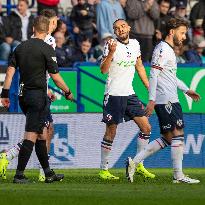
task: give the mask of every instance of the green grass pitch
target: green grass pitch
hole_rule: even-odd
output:
[[[198,205],[205,204],[205,169],[185,169],[185,173],[191,176],[201,180],[200,184],[193,185],[183,184],[172,184],[172,169],[149,169],[158,176],[153,180],[145,180],[139,176],[135,176],[135,181],[130,185],[125,178],[124,169],[111,169],[110,171],[117,176],[120,176],[120,181],[110,182],[100,180],[97,175],[99,170],[95,169],[69,169],[65,170],[56,170],[57,173],[65,173],[65,179],[61,182],[50,184],[41,183],[37,181],[38,174],[38,170],[30,170],[26,171],[26,176],[30,178],[33,183],[25,185],[13,184],[12,182],[14,171],[8,171],[7,180],[4,181],[0,178],[0,205],[12,204],[13,205],[51,205],[56,204],[60,205],[62,204],[71,205],[80,204],[97,205],[101,204],[106,205],[117,205],[122,204],[129,205],[142,205],[146,204],[151,205],[179,205],[177,204],[190,205],[196,204]]]

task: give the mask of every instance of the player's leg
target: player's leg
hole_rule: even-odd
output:
[[[166,111],[169,113],[171,121],[170,122],[171,126],[170,131],[172,133],[171,148],[171,157],[173,165],[174,177],[174,178],[173,182],[176,183],[184,182],[185,183],[198,183],[201,181],[193,179],[192,179],[184,175],[182,169],[183,154],[184,146],[184,130],[183,132],[184,125],[182,109],[180,104],[178,103],[168,103],[165,107]],[[164,133],[164,137],[167,137],[167,135],[168,134]]]
[[[44,94],[36,90],[23,90],[22,94],[19,98],[19,104],[21,108],[21,109],[26,117],[26,121],[24,139],[18,155],[18,163],[15,176],[13,182],[16,183],[27,183],[28,181],[24,174],[24,171],[29,160],[35,143],[39,132],[41,133],[43,129],[41,121],[39,121],[42,113],[45,107]]]
[[[46,143],[47,147],[47,152],[50,153],[50,149],[51,141],[53,137],[54,133],[54,128],[53,121],[50,121],[49,127],[47,129],[47,134],[48,132],[47,136],[48,136]]]
[[[24,171],[29,160],[35,143],[37,138],[37,133],[33,132],[26,131],[25,134],[23,142],[21,147],[20,150],[18,158],[18,163],[15,176],[14,177],[13,183],[26,183],[28,182],[28,178],[25,177],[24,172]]]
[[[184,147],[184,133],[183,129],[179,129],[175,128],[171,133],[172,133],[171,150],[171,156],[173,168],[173,183],[187,183],[192,184],[199,183],[200,181],[196,179],[193,179],[187,176],[183,173],[182,166],[183,157]],[[163,136],[166,137],[166,134]]]
[[[143,117],[134,117],[134,121],[138,126],[140,129],[140,131],[137,138],[137,153],[139,153],[144,150],[147,145],[148,145],[150,137],[151,131],[151,126],[149,122],[147,117],[145,116],[141,116]],[[137,165],[136,169],[136,173],[143,176],[143,177],[148,178],[155,178],[155,175],[151,173],[146,169],[145,168],[143,164],[143,160]]]
[[[108,171],[109,159],[111,152],[112,146],[116,133],[117,125],[115,124],[108,125],[107,123],[106,127],[106,131],[105,134],[101,143],[101,166],[100,164],[101,171],[99,173],[100,178],[105,179],[109,179],[107,180],[114,179],[118,179],[120,178],[113,175]]]
[[[140,163],[148,157],[152,155],[162,149],[163,149],[169,145],[170,145],[170,142],[165,139],[164,137],[161,137],[154,140],[147,145],[146,146],[143,150],[136,155],[133,160],[130,157],[127,159],[126,168],[127,177],[130,182],[133,182],[133,178],[135,171],[135,166],[136,168],[139,164]],[[170,123],[169,114],[165,112],[164,111],[164,105],[157,106],[159,105],[155,106],[155,110],[158,117],[161,131],[161,133],[165,133],[169,127],[166,125]],[[166,128],[165,130],[163,129]]]
[[[54,181],[59,181],[63,180],[64,176],[63,174],[55,174],[55,172],[54,171],[50,169],[49,163],[49,159],[47,149],[47,137],[44,133],[40,135],[39,136],[37,140],[36,139],[35,148],[36,154],[43,170],[44,171],[45,179],[44,181],[47,183],[50,183]],[[47,133],[47,131],[44,126],[44,129]]]
[[[10,148],[4,152],[3,151],[0,155],[0,176],[3,178],[1,179],[6,179],[6,173],[8,164],[15,158],[18,156],[19,152],[23,142],[23,139],[22,141],[14,145]]]
[[[46,144],[48,156],[48,160],[50,158],[50,154],[49,156],[51,142],[53,135],[54,132],[53,121],[49,123],[49,125],[44,128],[44,136],[46,136]],[[39,166],[39,181],[44,182],[45,180],[45,175],[43,170],[41,166]]]
[[[45,175],[45,174],[40,162],[39,163],[38,165],[39,169],[39,178],[38,176],[39,180],[39,181],[44,182],[45,182],[45,178],[46,180]],[[46,143],[46,148],[47,146],[48,132],[48,127],[45,126],[43,129],[43,133],[42,138],[45,139]],[[35,145],[38,146],[38,144]]]
[[[140,100],[138,99],[136,95],[130,95],[132,96],[128,96],[124,119],[126,120],[124,121],[135,120],[133,121],[137,124],[140,129],[140,131],[137,140],[137,150],[138,154],[141,150],[142,152],[149,142],[150,135],[151,131],[151,126],[148,121],[147,117],[145,115],[144,107]],[[141,161],[137,166],[136,172],[141,175],[142,175],[147,178],[153,178],[156,176],[155,175],[150,173],[145,169],[143,165],[143,161]],[[129,165],[129,160],[127,160],[126,166],[128,169]]]
[[[133,175],[134,177],[135,170],[142,161],[156,153],[162,149],[163,149],[171,144],[162,136],[162,137],[156,139],[150,142],[141,152],[137,153],[137,154],[133,159],[133,161],[129,156],[126,162],[126,176],[127,174],[128,181],[133,182]]]
[[[46,140],[47,151],[48,155],[48,160],[50,156],[50,154],[49,156],[50,148],[51,140],[53,136],[54,130],[53,123],[53,119],[51,114],[50,107],[51,102],[49,98],[48,99],[47,106],[48,112],[47,116],[45,120],[45,126],[44,131],[43,133]],[[44,182],[45,180],[45,176],[44,171],[39,163],[39,181]]]
[[[109,172],[108,169],[109,159],[111,152],[113,141],[115,137],[116,133],[117,125],[122,122],[123,122],[123,115],[124,115],[123,111],[123,107],[125,100],[126,102],[126,97],[116,96],[111,96],[107,95],[104,97],[103,108],[103,117],[102,121],[107,124],[106,125],[106,130],[103,139],[101,143],[101,167],[100,165],[101,170],[99,174],[100,178],[105,179],[119,179],[119,177],[116,177]]]
[[[19,155],[20,148],[22,147],[23,141],[23,140],[17,144],[13,146],[5,152],[1,153],[0,156],[0,174],[4,180],[5,178],[6,180],[6,173],[7,167],[10,161],[15,158]],[[27,107],[22,96],[20,97],[19,96],[19,101],[21,108],[21,109],[25,115],[27,111]]]

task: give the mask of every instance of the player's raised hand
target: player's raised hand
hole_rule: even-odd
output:
[[[185,93],[195,101],[199,101],[201,97],[200,96],[199,94],[192,90],[189,90]]]
[[[117,45],[117,41],[113,39],[111,39],[107,42],[108,44],[109,53],[114,53],[116,50]]]
[[[2,104],[5,108],[9,108],[10,104],[10,102],[9,98],[1,98],[1,102]]]
[[[151,116],[152,112],[153,113],[155,105],[155,102],[151,100],[150,100],[145,110],[145,114],[147,117]]]

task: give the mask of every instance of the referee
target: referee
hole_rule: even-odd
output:
[[[36,154],[45,174],[46,178],[45,182],[50,183],[54,181],[59,181],[63,179],[64,175],[60,174],[55,174],[53,170],[51,170],[49,165],[46,144],[46,140],[43,134],[44,122],[48,112],[47,99],[47,78],[46,73],[48,72],[55,83],[65,94],[65,99],[73,101],[73,95],[59,74],[55,52],[53,48],[44,42],[44,40],[48,32],[49,26],[49,20],[43,16],[38,16],[34,22],[34,35],[35,37],[20,44],[13,53],[10,59],[1,95],[1,101],[4,107],[9,107],[10,103],[9,98],[9,91],[13,76],[17,68],[19,69],[20,77],[19,104],[26,117],[26,121],[24,139],[22,146],[19,153],[17,169],[13,182],[16,183],[27,183],[28,179],[24,176],[24,171],[31,155],[35,143],[35,148]]]

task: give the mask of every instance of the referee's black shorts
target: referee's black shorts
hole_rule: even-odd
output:
[[[35,132],[39,134],[41,134],[43,133],[43,129],[45,126],[45,120],[48,114],[48,100],[46,91],[42,90],[24,90],[23,94],[24,95],[19,97],[19,101],[20,107],[25,115],[26,116],[26,120],[25,131],[30,132]]]

